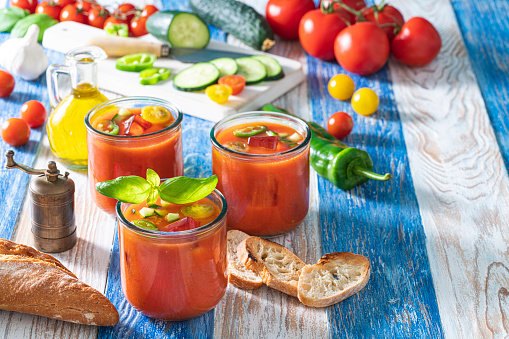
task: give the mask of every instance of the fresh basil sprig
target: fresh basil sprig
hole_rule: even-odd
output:
[[[154,204],[157,200],[158,196],[164,201],[176,204],[185,204],[197,201],[209,195],[216,187],[218,180],[216,175],[203,179],[199,179],[184,177],[179,177],[171,178],[160,184],[160,178],[158,174],[151,169],[147,169],[147,179],[137,176],[122,176],[112,180],[97,183],[95,187],[98,192],[108,197],[127,203],[137,204],[146,200],[148,205]]]

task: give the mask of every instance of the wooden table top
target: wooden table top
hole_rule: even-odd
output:
[[[368,151],[378,172],[392,172],[395,178],[385,183],[371,181],[345,193],[311,171],[311,203],[308,217],[299,228],[274,240],[289,248],[307,263],[314,263],[326,252],[348,251],[368,256],[372,266],[372,276],[366,288],[352,297],[331,307],[318,309],[305,307],[298,300],[266,287],[250,292],[229,286],[225,296],[215,309],[198,318],[182,322],[155,321],[137,313],[126,301],[120,288],[118,242],[114,219],[94,206],[88,190],[86,172],[70,172],[76,184],[76,221],[80,239],[72,250],[55,256],[84,282],[103,292],[120,311],[120,323],[112,328],[78,325],[20,313],[0,311],[0,338],[261,338],[450,337],[509,337],[509,180],[507,168],[509,160],[509,3],[505,0],[392,0],[391,4],[400,9],[405,18],[423,16],[433,23],[441,35],[443,46],[437,59],[426,67],[409,68],[390,58],[387,67],[368,77],[352,76],[357,87],[373,88],[381,99],[377,114],[367,117],[355,114],[349,104],[331,98],[326,91],[328,78],[343,71],[337,63],[323,61],[307,56],[297,41],[279,41],[270,52],[298,60],[303,63],[308,80],[274,103],[324,126],[331,113],[342,110],[352,115],[356,127],[345,143]],[[24,198],[29,177],[24,173],[2,169],[0,184],[1,198],[0,236],[32,246],[29,209]],[[183,126],[185,174],[194,178],[211,174],[211,148],[208,135],[213,123],[185,115]],[[18,79],[14,94],[0,100],[2,120],[17,115],[22,102],[32,99],[41,100],[49,107],[44,76],[33,83]],[[16,148],[16,161],[42,168],[52,156],[43,127],[34,130],[27,145]],[[187,0],[163,2],[166,9],[187,9]],[[266,0],[245,0],[264,14]],[[63,56],[47,51],[51,62],[61,62]],[[213,30],[213,38],[221,40],[227,39],[221,31]],[[0,146],[3,153],[11,147],[2,142]],[[8,34],[0,34],[0,41],[7,40]],[[115,93],[105,93],[112,99]]]

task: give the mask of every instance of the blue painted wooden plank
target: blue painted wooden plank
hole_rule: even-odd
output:
[[[509,1],[505,0],[470,1],[458,0],[451,0],[470,59],[471,64],[481,90],[486,106],[506,167],[509,168]]]
[[[32,166],[42,138],[44,126],[31,130],[30,138],[27,144],[17,147],[13,147],[0,140],[1,161],[0,178],[0,206],[2,206],[0,213],[0,238],[5,238],[10,239],[25,197],[29,176],[19,170],[10,170],[4,169],[5,160],[4,155],[7,150],[12,149],[15,151],[15,160],[20,163],[26,164]],[[13,93],[4,98],[0,98],[0,120],[2,122],[11,117],[19,117],[19,112],[21,107],[26,101],[33,100],[38,100],[42,102],[48,111],[50,107],[46,84],[46,77],[43,75],[34,81],[26,81],[15,76],[15,87]],[[50,63],[60,63],[64,55],[51,51],[45,50]],[[0,33],[0,44],[10,38],[10,34],[4,33]]]

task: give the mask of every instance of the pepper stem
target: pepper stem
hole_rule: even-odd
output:
[[[378,174],[370,171],[360,166],[354,166],[353,169],[353,173],[356,175],[367,177],[367,178],[379,181],[386,181],[391,179],[393,174],[387,173],[384,175]]]

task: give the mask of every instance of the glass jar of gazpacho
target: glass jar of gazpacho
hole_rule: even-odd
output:
[[[116,200],[101,195],[95,189],[95,183],[114,179],[120,176],[136,175],[144,176],[147,169],[151,168],[164,178],[169,178],[183,175],[183,158],[181,128],[182,114],[180,109],[168,101],[156,98],[142,97],[126,97],[105,102],[88,113],[85,119],[87,130],[88,156],[88,177],[92,198],[99,207],[108,213],[114,214]]]
[[[303,221],[307,214],[309,205],[309,157],[311,133],[307,124],[299,118],[285,114],[269,112],[249,112],[231,116],[218,122],[211,131],[210,136],[213,147],[212,152],[212,162],[213,172],[219,179],[217,187],[224,195],[229,204],[228,223],[229,228],[240,230],[249,234],[268,237],[276,236],[294,229]]]
[[[129,303],[138,311],[152,318],[176,321],[188,319],[204,314],[216,306],[223,296],[227,287],[227,247],[226,226],[227,204],[221,193],[216,190],[205,198],[190,204],[180,205],[165,203],[159,199],[155,205],[148,207],[146,203],[136,204],[117,203],[116,209],[119,231],[121,282],[124,294]]]

